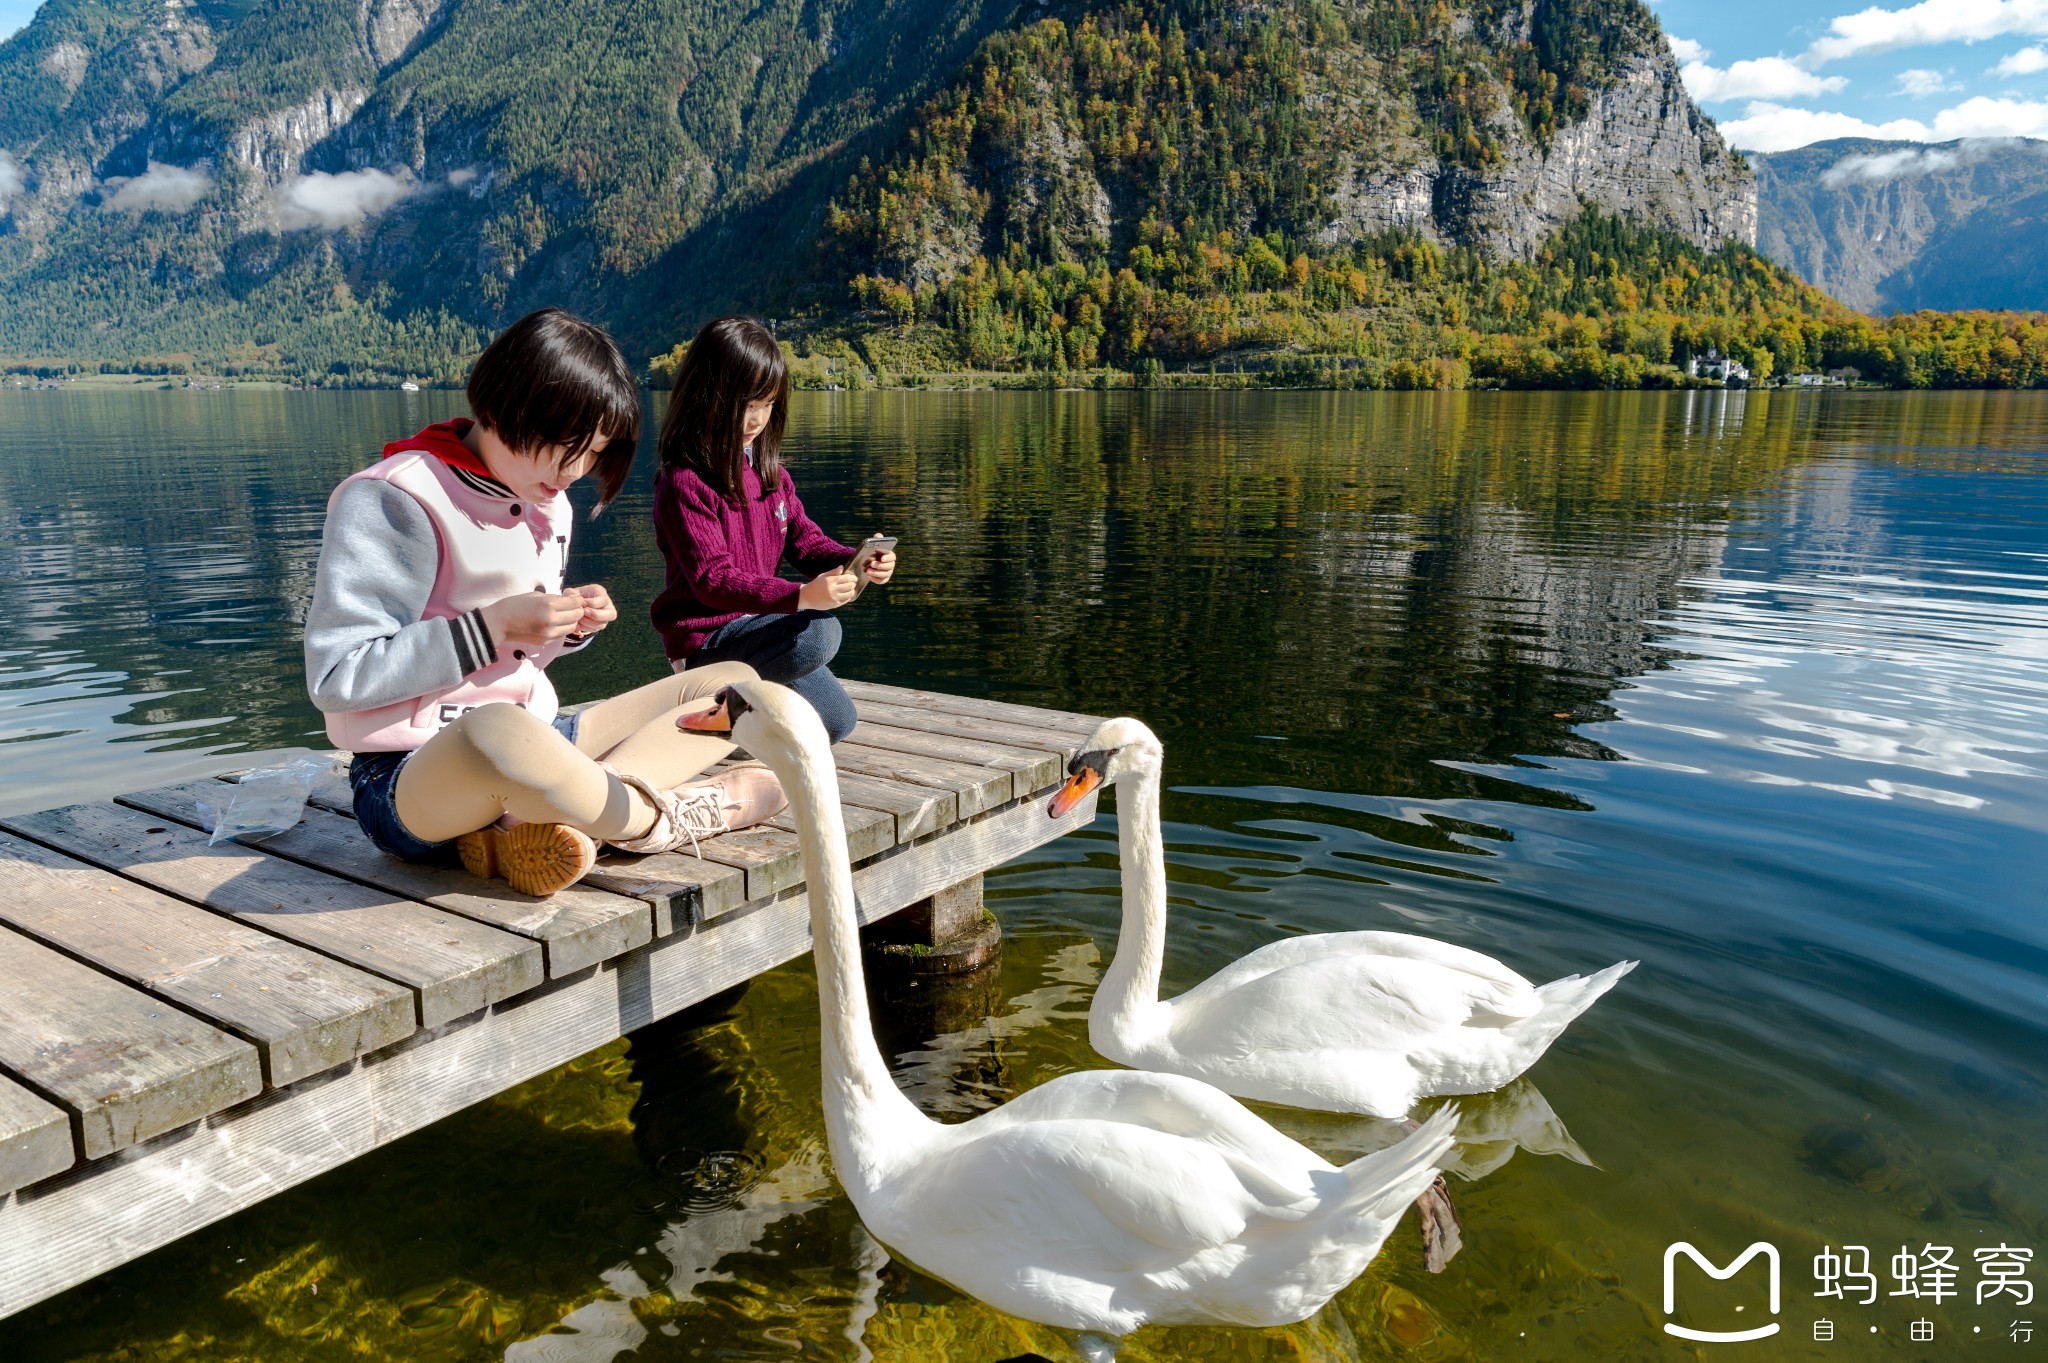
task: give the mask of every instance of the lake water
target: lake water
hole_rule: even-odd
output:
[[[1510,1092],[1470,1103],[1458,1199],[1467,1247],[1441,1276],[1426,1273],[1411,1218],[1364,1277],[1307,1324],[1274,1331],[1147,1330],[1126,1359],[2026,1358],[2047,1350],[2048,1012],[2048,397],[1995,394],[798,395],[791,463],[813,514],[845,538],[878,529],[903,537],[900,578],[848,611],[847,674],[1147,720],[1166,742],[1173,927],[1166,986],[1176,991],[1281,934],[1364,928],[1415,930],[1486,950],[1539,981],[1633,957],[1643,963]],[[0,1324],[5,1359],[995,1359],[1069,1345],[892,1264],[833,1183],[818,1113],[816,994],[807,958],[757,980],[721,1022],[625,1040]],[[450,395],[0,392],[0,579],[15,622],[0,645],[0,810],[36,809],[243,764],[249,751],[318,741],[294,626],[309,594],[325,492],[387,439],[459,410]],[[906,1009],[884,1020],[903,1083],[936,1115],[965,1115],[1093,1059],[1083,1019],[1118,923],[1114,824],[1096,825],[989,877],[1007,939],[993,1019]],[[643,463],[628,497],[578,536],[574,576],[606,580],[629,618],[556,672],[566,699],[585,699],[656,676],[661,659],[639,609],[659,583]],[[1691,1347],[1661,1333],[1664,1249],[1686,1239],[1719,1264],[1759,1239],[1783,1254],[1782,1334],[1757,1345]],[[1770,1320],[1757,1275],[1681,1277],[1679,1316],[1720,1329]],[[1267,1116],[1330,1155],[1385,1142],[1385,1125],[1265,1109]],[[1844,1245],[1867,1246],[1874,1283],[1816,1297]],[[2016,1260],[2027,1282],[1978,1300]]]

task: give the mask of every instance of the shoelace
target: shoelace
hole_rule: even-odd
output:
[[[672,799],[667,810],[673,826],[689,837],[694,855],[701,857],[700,837],[714,837],[727,831],[727,822],[720,790],[712,785],[670,791]]]

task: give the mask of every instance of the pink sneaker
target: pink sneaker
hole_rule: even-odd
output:
[[[663,791],[636,777],[620,773],[620,779],[644,793],[659,812],[655,825],[642,837],[610,840],[610,846],[629,853],[650,854],[675,850],[687,844],[694,853],[701,853],[700,840],[753,826],[781,811],[788,803],[774,772],[759,766],[734,767],[711,778]]]

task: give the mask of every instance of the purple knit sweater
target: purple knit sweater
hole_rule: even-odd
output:
[[[651,607],[651,616],[671,661],[689,657],[716,628],[744,614],[794,613],[802,584],[777,575],[786,556],[806,580],[850,560],[856,550],[829,537],[805,514],[786,466],[781,472],[780,487],[764,496],[758,472],[748,463],[741,506],[732,506],[692,468],[664,468],[657,474],[654,505],[656,539],[666,564],[666,586]]]

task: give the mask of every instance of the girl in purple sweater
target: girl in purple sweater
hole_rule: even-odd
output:
[[[789,386],[785,360],[772,334],[752,318],[733,316],[709,321],[692,340],[678,369],[675,390],[661,430],[654,508],[656,538],[666,564],[666,584],[650,611],[676,672],[726,661],[749,663],[761,678],[791,686],[815,706],[833,742],[843,739],[857,723],[853,703],[826,665],[836,655],[843,634],[834,610],[854,598],[861,582],[846,569],[856,550],[829,537],[807,516],[780,458]],[[885,552],[869,560],[865,580],[883,584],[894,574],[895,554]],[[807,580],[799,583],[778,576],[785,557]]]

